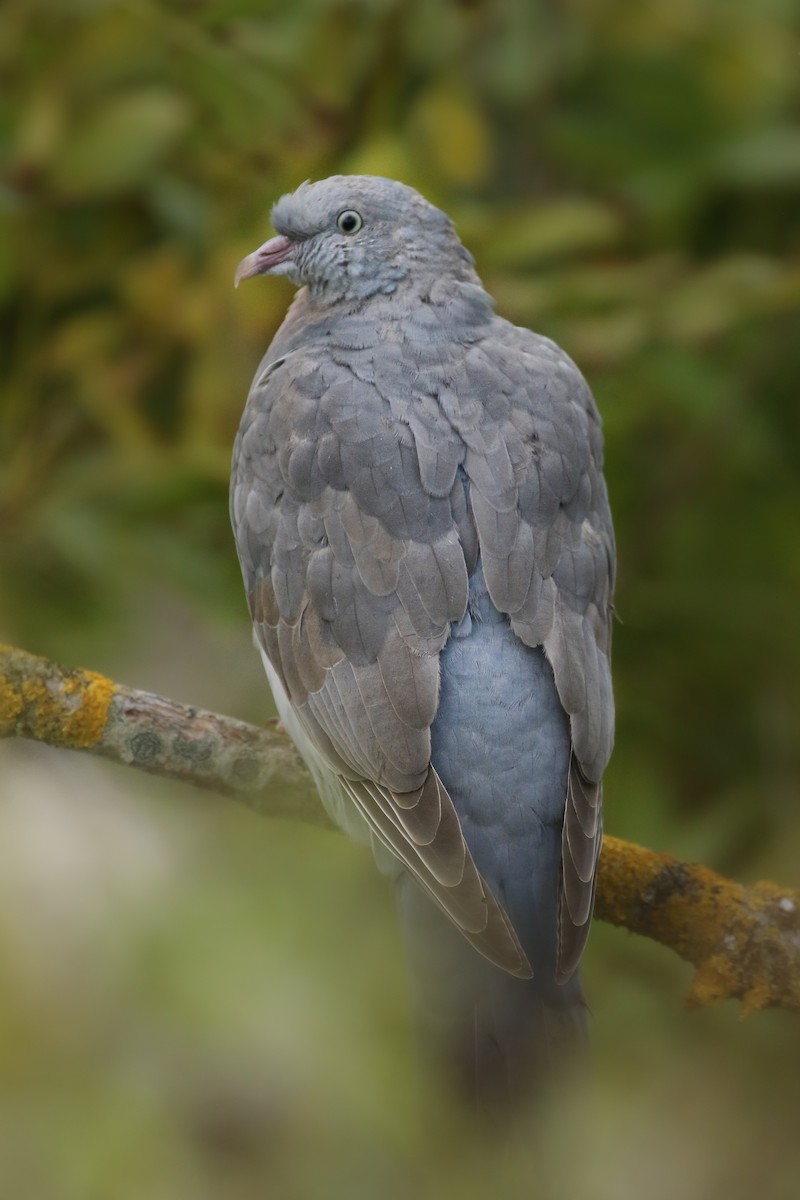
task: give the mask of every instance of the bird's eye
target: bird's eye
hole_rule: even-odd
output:
[[[338,215],[336,223],[339,230],[343,233],[351,235],[359,231],[363,224],[362,216],[354,210],[345,210]]]

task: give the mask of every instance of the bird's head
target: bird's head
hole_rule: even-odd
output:
[[[334,176],[319,182],[302,184],[297,190],[281,197],[273,207],[271,218],[277,235],[242,260],[236,271],[235,283],[258,274],[285,275],[321,299],[358,301],[379,294],[393,294],[404,281],[416,282],[423,290],[427,280],[447,278],[474,281],[473,258],[460,242],[449,218],[412,188],[393,180],[371,176]]]

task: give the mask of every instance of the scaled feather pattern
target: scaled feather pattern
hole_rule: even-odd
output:
[[[612,750],[614,717],[609,658],[615,549],[602,463],[602,428],[591,393],[575,364],[551,340],[498,317],[450,220],[408,186],[376,177],[340,176],[300,187],[273,208],[274,239],[241,263],[238,275],[288,273],[300,290],[257,371],[235,445],[231,497],[232,520],[254,627],[281,714],[313,772],[324,803],[349,832],[372,840],[384,868],[398,880],[402,911],[437,906],[489,967],[492,988],[504,976],[538,983],[514,994],[556,1009],[583,1006],[575,974],[589,930],[602,828],[602,776]],[[489,1030],[493,1048],[504,1037]]]

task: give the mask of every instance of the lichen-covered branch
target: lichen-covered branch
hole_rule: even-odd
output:
[[[703,865],[684,863],[672,857],[605,835],[601,855],[595,916],[666,945],[697,969],[688,998],[690,1006],[711,1005],[728,998],[740,998],[744,1015],[768,1006],[781,1006],[800,1012],[800,891],[786,889],[764,881],[748,887],[723,877]]]
[[[118,684],[95,672],[63,667],[48,660],[0,643],[0,737],[20,736],[65,749],[80,750],[166,778],[177,779],[202,788],[233,795],[264,814],[323,824],[329,823],[314,793],[312,782],[291,741],[276,726],[259,727]]]
[[[330,824],[315,795],[311,779],[288,738],[275,726],[262,728],[118,685],[90,671],[69,669],[11,647],[0,645],[0,737],[21,736],[66,749],[82,750],[159,775],[236,796],[261,813],[324,825]],[[769,1005],[800,1011],[800,894],[766,882],[747,887],[719,876],[702,865],[682,863],[672,857],[606,836],[600,861],[596,916],[667,945],[696,968],[689,1003],[707,1005],[738,997],[746,1014]]]

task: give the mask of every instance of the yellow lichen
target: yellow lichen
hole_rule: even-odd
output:
[[[0,680],[0,736],[7,736],[14,731],[17,721],[24,708],[24,700],[19,690],[6,675],[1,675]]]
[[[92,748],[100,742],[108,717],[110,705],[116,689],[113,682],[101,675],[87,671],[54,671],[46,678],[39,674],[17,672],[13,669],[0,676],[0,733],[7,735],[17,730],[25,736],[57,746],[79,749]]]
[[[737,993],[738,975],[728,958],[722,954],[714,954],[697,969],[686,1002],[689,1008],[713,1006]]]
[[[773,990],[765,979],[757,978],[745,992],[742,997],[740,1013],[742,1017],[746,1017],[765,1008],[774,1002],[775,998]]]
[[[116,689],[112,681],[97,673],[85,671],[75,674],[64,682],[64,697],[78,696],[79,705],[69,713],[64,722],[65,733],[74,747],[88,747],[97,744],[101,739],[108,717],[110,706]]]
[[[800,994],[797,959],[787,939],[796,930],[800,898],[768,882],[749,889],[723,878],[702,865],[682,863],[673,858],[606,837],[600,861],[597,902],[598,915],[672,947],[697,969],[687,1001],[689,1007],[706,1007],[734,997],[741,999],[743,1016],[777,1003],[796,1008]]]

